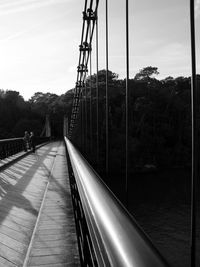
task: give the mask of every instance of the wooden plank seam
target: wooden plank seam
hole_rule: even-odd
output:
[[[48,189],[52,175],[54,167],[55,167],[56,159],[56,157],[55,157],[51,170],[49,176],[48,182],[44,193],[43,198],[38,215],[35,226],[34,225],[34,230],[33,230],[31,238],[27,251],[23,265],[23,267],[28,267],[28,264],[33,243],[36,233],[40,219],[43,208],[45,201],[46,196],[48,191]],[[56,156],[57,156],[58,151],[59,147],[57,149]]]

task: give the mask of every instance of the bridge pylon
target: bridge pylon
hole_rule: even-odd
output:
[[[45,136],[47,137],[51,137],[51,128],[49,115],[46,115],[45,126]]]
[[[69,128],[68,125],[68,116],[67,118],[64,114],[63,123],[63,136],[68,136],[69,129],[67,128]]]

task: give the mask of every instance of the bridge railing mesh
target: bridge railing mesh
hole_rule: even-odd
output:
[[[1,139],[0,142],[0,160],[2,160],[14,155],[18,153],[26,150],[25,147],[25,143],[23,137],[20,138],[5,139]],[[49,138],[47,137],[36,137],[35,140],[36,145],[42,144],[43,143],[49,140]]]

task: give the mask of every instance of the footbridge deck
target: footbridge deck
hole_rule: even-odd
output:
[[[41,266],[46,267],[82,266],[93,267],[126,267],[130,266],[145,267],[165,267],[169,265],[138,225],[134,219],[109,189],[87,161],[65,136],[64,141],[51,142],[41,145],[37,149],[35,153],[27,152],[21,152],[1,162],[0,171],[0,267],[37,267]]]
[[[29,154],[0,172],[0,266],[6,266],[10,267],[21,266],[80,266],[76,233],[69,182],[68,170],[65,152],[65,148],[63,142],[52,142],[41,147],[34,153]]]

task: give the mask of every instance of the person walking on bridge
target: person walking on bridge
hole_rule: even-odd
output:
[[[28,131],[25,131],[24,138],[23,136],[24,148],[25,153],[26,152],[30,145],[30,137]]]
[[[35,152],[35,139],[34,132],[31,132],[30,135],[30,147],[32,148],[32,152]]]

